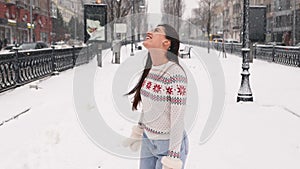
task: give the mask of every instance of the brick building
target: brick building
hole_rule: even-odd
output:
[[[18,43],[27,42],[31,41],[31,36],[33,41],[44,41],[50,43],[51,39],[50,33],[52,32],[52,27],[51,10],[51,0],[0,0],[0,40],[7,39],[8,44],[14,42]],[[32,8],[32,25],[31,22],[31,15],[30,11]],[[30,1],[32,1],[32,6],[30,5]],[[31,28],[32,30],[32,37],[31,34]]]
[[[250,5],[262,5],[266,6],[267,11],[266,18],[267,16],[266,31],[266,42],[273,41],[279,42],[283,42],[287,45],[292,45],[300,42],[300,0],[250,0]],[[224,18],[223,22],[224,28],[224,38],[231,38],[239,40],[241,39],[242,23],[243,1],[239,0],[224,0],[224,6],[223,10]]]

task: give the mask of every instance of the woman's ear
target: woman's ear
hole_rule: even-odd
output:
[[[172,45],[171,44],[170,40],[164,40],[163,42],[163,46],[168,48]]]

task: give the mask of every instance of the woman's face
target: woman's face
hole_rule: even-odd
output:
[[[159,26],[152,30],[147,32],[147,35],[145,41],[143,43],[144,47],[148,49],[154,48],[155,49],[166,49],[170,47],[165,45],[169,45],[169,43],[165,43],[169,41],[167,38],[166,40],[164,28],[165,27]]]

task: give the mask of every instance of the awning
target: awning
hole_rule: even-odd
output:
[[[8,19],[8,25],[12,26],[16,26],[17,25],[17,21],[16,20]]]

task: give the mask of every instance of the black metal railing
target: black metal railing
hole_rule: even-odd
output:
[[[276,63],[291,66],[295,66],[300,67],[300,47],[283,46],[265,45],[257,45],[255,46],[254,47],[254,58],[265,60]]]
[[[254,43],[253,48],[253,58],[267,61],[290,66],[295,66],[300,67],[300,47],[283,46],[265,45],[255,45]],[[182,43],[203,47],[207,48],[209,44],[212,49],[219,50],[219,51],[223,50],[222,46],[223,44],[220,42],[216,43],[212,42],[208,43],[207,41],[198,41],[193,40],[189,41],[183,41]],[[224,48],[227,53],[231,53],[240,56],[242,56],[241,50],[242,48],[242,44],[240,43],[224,43],[224,47]]]
[[[257,45],[255,49],[257,49],[254,52],[254,58],[255,58],[268,61],[270,62],[274,62],[274,46],[270,45]]]
[[[73,47],[62,49],[58,49],[50,48],[38,50],[9,52],[10,53],[0,54],[0,92],[2,92],[45,77],[52,75],[56,71],[64,71],[83,64],[87,63],[95,57],[97,51],[94,45],[90,45],[85,47]],[[111,48],[111,44],[102,44],[103,49]]]

